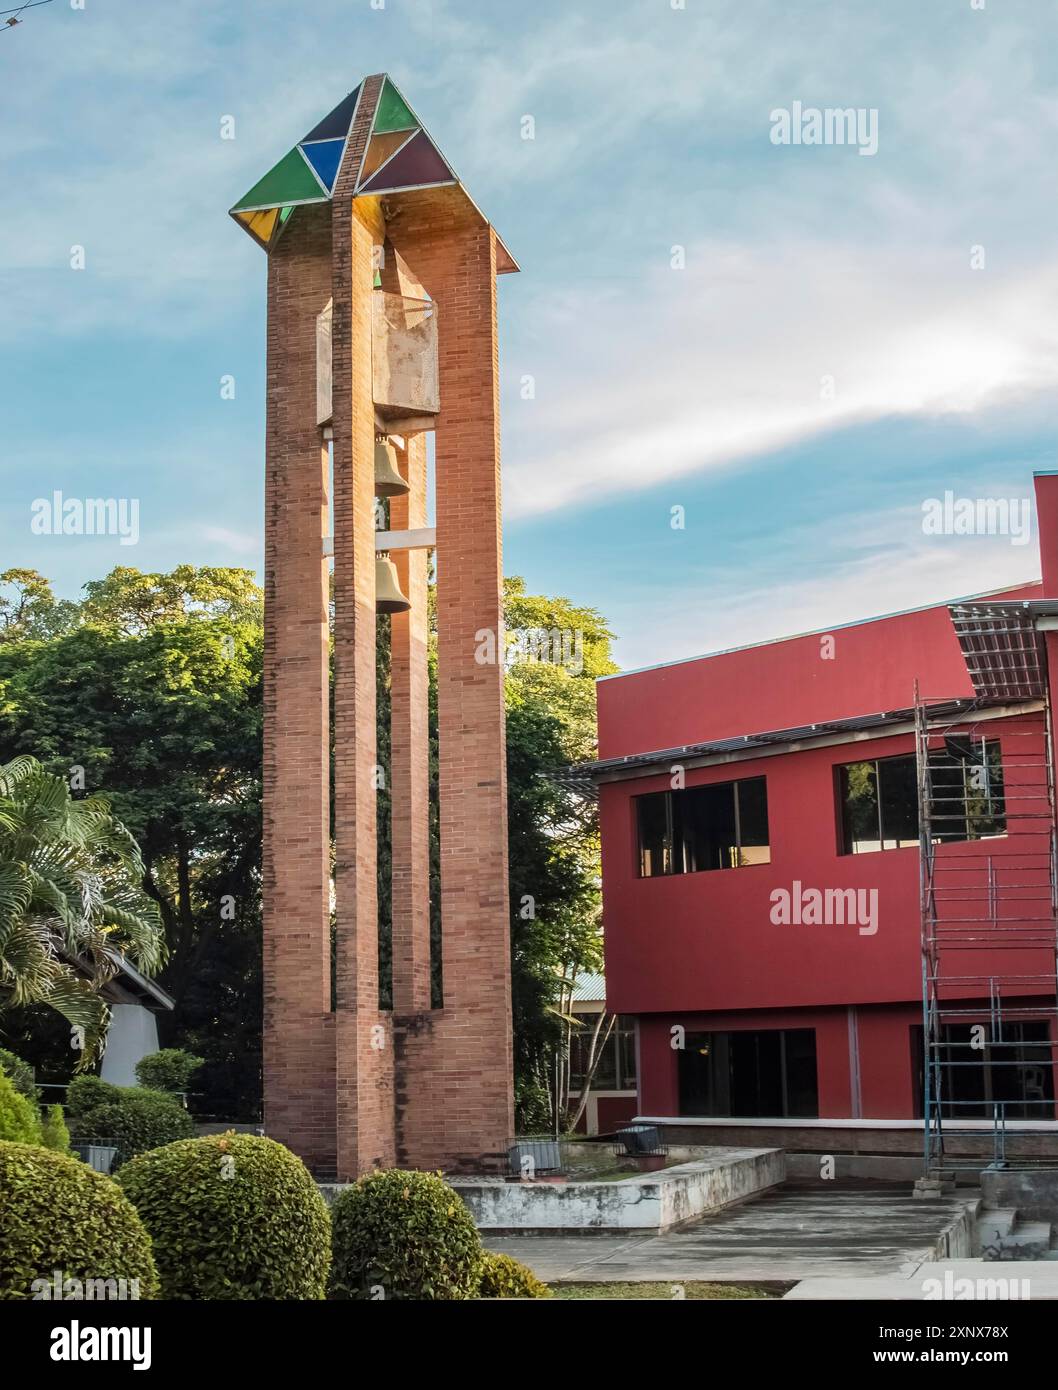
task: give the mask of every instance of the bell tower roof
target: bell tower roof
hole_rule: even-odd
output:
[[[423,190],[451,190],[444,196],[460,201],[482,221],[487,221],[390,76],[379,74],[364,79],[329,112],[230,209],[230,214],[267,251],[276,243],[297,207],[331,201],[340,185],[343,196],[385,198],[387,202]],[[497,273],[517,271],[518,265],[497,236]]]

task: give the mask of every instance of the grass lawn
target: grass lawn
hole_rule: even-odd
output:
[[[558,1283],[550,1285],[554,1298],[566,1300],[662,1300],[671,1301],[678,1298],[689,1300],[778,1299],[788,1286],[733,1285],[700,1281],[684,1281],[680,1283],[674,1282]]]

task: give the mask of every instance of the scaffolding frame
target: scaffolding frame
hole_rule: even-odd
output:
[[[1009,719],[982,718],[1001,692],[993,691],[953,716],[949,701],[929,700],[915,690],[915,732],[919,811],[923,1032],[924,1165],[927,1176],[984,1168],[989,1145],[992,1168],[1058,1167],[1058,1152],[1033,1154],[1011,1140],[1010,1119],[1054,1120],[1058,1083],[1058,883],[1056,868],[1054,746],[1047,682],[1041,679],[1014,695],[1027,703]],[[982,1068],[983,1096],[966,1097],[960,1069]],[[1046,1019],[1048,1042],[1026,1040],[1020,1025]],[[1003,753],[998,779],[986,745],[1002,731]],[[961,793],[951,783],[961,758]],[[956,1029],[970,1029],[970,1042],[951,1036]],[[981,970],[971,968],[979,953],[986,953]],[[979,626],[964,645],[968,657]],[[967,1051],[982,1051],[981,1059],[966,1058]]]

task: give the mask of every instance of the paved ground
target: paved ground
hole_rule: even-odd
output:
[[[924,1263],[899,1275],[858,1278],[808,1278],[783,1295],[786,1300],[881,1300],[890,1301],[981,1300],[1058,1301],[1058,1263],[1050,1261],[1006,1261],[957,1260]]]
[[[752,1201],[700,1221],[680,1232],[659,1236],[488,1236],[483,1238],[490,1249],[513,1255],[546,1281],[591,1282],[642,1280],[795,1281],[814,1277],[842,1279],[910,1273],[932,1256],[937,1240],[975,1193],[928,1201],[913,1199],[909,1185],[892,1188],[872,1186],[781,1187]]]

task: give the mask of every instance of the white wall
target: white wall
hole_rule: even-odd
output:
[[[135,1075],[135,1065],[143,1057],[159,1051],[155,1014],[143,1006],[134,1005],[111,1005],[112,1019],[101,1069],[102,1079],[115,1085],[134,1086],[139,1084]]]

